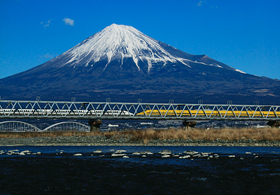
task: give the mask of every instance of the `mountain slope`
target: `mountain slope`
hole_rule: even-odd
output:
[[[69,100],[75,96],[77,100],[98,101],[103,101],[109,97],[114,101],[136,101],[141,98],[145,101],[167,102],[169,99],[173,99],[177,102],[197,102],[197,100],[202,100],[206,103],[224,103],[228,100],[232,100],[235,103],[253,103],[253,101],[260,101],[260,103],[279,104],[280,90],[280,82],[276,80],[250,75],[210,58],[205,55],[192,55],[179,50],[169,45],[156,40],[129,26],[112,24],[79,44],[53,59],[43,64],[26,71],[0,80],[0,94],[3,99],[33,99],[38,96],[45,100]]]

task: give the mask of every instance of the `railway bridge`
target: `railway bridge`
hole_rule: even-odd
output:
[[[42,101],[38,100],[34,101],[8,100],[0,100],[0,119],[81,119],[88,119],[91,131],[98,130],[101,124],[103,119],[119,119],[154,120],[182,120],[184,126],[194,126],[198,120],[228,120],[259,121],[267,121],[269,126],[280,126],[280,105],[239,105],[230,103],[226,104],[205,104],[201,103],[195,104],[173,103],[174,102],[164,103],[145,103],[139,102],[135,103],[113,102],[110,101],[102,102],[50,101]]]

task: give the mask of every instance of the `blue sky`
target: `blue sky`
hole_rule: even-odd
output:
[[[205,54],[214,59],[250,74],[280,79],[280,0],[274,0],[145,0],[58,0],[0,0],[0,78],[2,78],[24,71],[41,64],[61,54],[112,23],[130,25],[151,37],[191,54]]]

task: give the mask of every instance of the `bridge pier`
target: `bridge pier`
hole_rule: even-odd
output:
[[[268,121],[267,125],[269,125],[271,127],[279,127],[280,125],[280,121]]]
[[[100,126],[102,123],[103,122],[99,119],[90,119],[88,123],[90,126],[90,132],[100,132]]]
[[[184,125],[185,129],[189,127],[193,127],[198,123],[195,121],[190,121],[184,120],[182,124]]]

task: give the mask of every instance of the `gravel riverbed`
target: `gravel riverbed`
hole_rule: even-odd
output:
[[[101,135],[96,136],[68,136],[46,137],[40,137],[18,138],[0,138],[0,146],[38,146],[42,145],[47,146],[57,145],[66,146],[94,146],[111,145],[122,146],[120,145],[129,146],[256,146],[263,147],[261,146],[276,147],[280,147],[280,141],[259,141],[251,139],[243,140],[230,141],[224,140],[220,140],[218,139],[214,141],[196,140],[187,139],[187,140],[174,139],[154,140],[146,141],[140,140],[132,141],[129,137],[125,136],[114,136],[107,138]]]

